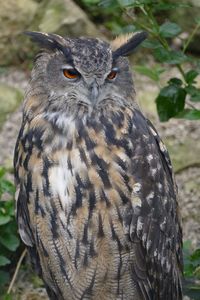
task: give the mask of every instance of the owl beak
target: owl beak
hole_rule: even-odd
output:
[[[95,104],[97,100],[99,93],[99,87],[96,81],[94,81],[91,86],[91,91],[90,98],[92,103]]]

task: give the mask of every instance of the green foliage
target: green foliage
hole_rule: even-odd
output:
[[[5,178],[6,174],[6,170],[0,167],[0,289],[2,290],[5,285],[10,279],[10,274],[12,263],[16,264],[16,251],[19,247],[20,243],[17,232],[17,227],[14,214],[14,196],[15,188],[12,182]]]
[[[181,29],[176,23],[166,22],[159,27],[159,32],[160,36],[161,36],[165,38],[171,38],[177,36],[180,32],[181,34]]]
[[[195,79],[200,74],[197,60],[190,56],[186,52],[189,45],[200,27],[200,19],[194,20],[194,29],[190,34],[186,41],[182,41],[182,47],[176,52],[172,46],[172,40],[179,37],[182,30],[178,23],[167,21],[162,22],[160,17],[164,11],[185,8],[190,9],[190,4],[186,3],[180,3],[168,0],[98,0],[82,0],[82,1],[91,14],[100,19],[101,24],[103,19],[105,26],[115,34],[144,30],[149,33],[149,39],[143,43],[143,47],[151,50],[152,55],[157,63],[157,68],[150,69],[146,67],[146,62],[144,66],[136,66],[135,70],[139,73],[145,75],[158,83],[160,91],[156,99],[157,111],[161,121],[166,121],[173,117],[189,119],[190,120],[200,120],[200,110],[194,106],[200,101],[200,90],[196,85]],[[165,86],[161,86],[160,79],[160,75],[164,72],[168,72],[170,66],[175,66],[178,71],[177,75],[180,79],[179,85],[173,81],[169,81]],[[185,67],[186,62],[190,62],[191,70]]]
[[[182,86],[183,82],[180,79],[176,78],[172,78],[168,83],[168,85],[161,89],[159,94],[157,98],[156,99],[157,110],[161,121],[166,121],[172,117],[176,116],[179,112],[183,111],[185,103],[186,94],[185,90]]]
[[[139,66],[135,65],[134,68],[135,71],[140,73],[141,74],[142,74],[157,82],[159,81],[159,78],[160,74],[164,72],[164,69],[159,67],[160,66],[154,66],[154,68],[153,69],[145,66]]]
[[[183,248],[184,252],[184,276],[185,278],[183,286],[184,294],[188,296],[192,299],[196,300],[200,299],[200,248],[199,248],[194,251],[192,251],[191,241],[186,241]]]

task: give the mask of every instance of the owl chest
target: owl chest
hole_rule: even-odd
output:
[[[81,281],[86,286],[91,279],[85,275],[91,276],[92,269],[98,275],[94,283],[103,282],[108,274],[111,280],[108,284],[110,290],[110,285],[117,289],[114,278],[124,278],[130,257],[129,252],[130,246],[125,233],[123,222],[124,215],[132,202],[134,181],[130,171],[131,162],[127,152],[128,148],[128,140],[122,131],[112,132],[107,125],[104,130],[90,128],[77,130],[73,135],[61,138],[57,136],[45,147],[43,164],[41,178],[43,179],[38,181],[41,187],[39,200],[44,216],[39,212],[36,218],[37,236],[45,237],[43,241],[39,241],[38,247],[41,253],[41,257],[44,257],[44,247],[50,255],[49,260],[53,270],[57,258],[53,255],[59,251],[62,255],[63,261],[59,265],[64,264],[74,282]],[[48,190],[44,189],[44,185]]]
[[[111,278],[117,277],[119,258],[121,254],[123,257],[122,270],[127,265],[128,253],[128,244],[123,225],[123,217],[131,200],[131,179],[128,178],[127,173],[128,158],[126,159],[125,154],[118,149],[118,155],[124,162],[124,169],[114,160],[117,153],[117,149],[107,147],[105,143],[101,143],[89,152],[83,146],[78,145],[67,152],[62,153],[56,163],[49,169],[49,176],[50,192],[55,206],[58,207],[55,229],[58,233],[58,239],[63,249],[67,248],[70,254],[71,259],[66,259],[66,263],[73,271],[75,267],[81,274],[86,266],[91,270],[97,269],[102,276],[99,280],[103,280],[103,278],[109,270]]]
[[[109,124],[102,126],[100,120],[94,124],[95,126],[83,124],[70,124],[68,131],[68,135],[64,137],[62,141],[56,139],[52,142],[56,145],[55,150],[51,150],[49,157],[52,162],[52,166],[49,170],[49,178],[51,193],[56,197],[58,195],[63,206],[69,210],[70,205],[75,212],[80,208],[85,207],[90,211],[103,209],[105,206],[107,210],[111,206],[117,205],[121,206],[126,199],[130,198],[131,188],[133,184],[132,176],[130,176],[130,158],[127,153],[127,148],[131,146],[128,139],[126,130],[123,128],[120,129],[109,126]]]
[[[107,235],[108,240],[114,234],[115,230],[122,236],[124,235],[123,230],[122,220],[124,212],[130,202],[132,191],[133,181],[132,176],[128,176],[130,162],[128,157],[123,149],[115,145],[109,145],[102,134],[96,135],[90,130],[90,134],[79,136],[67,141],[64,148],[51,154],[51,160],[53,164],[49,169],[48,173],[50,193],[57,207],[60,206],[60,211],[59,215],[64,224],[67,224],[67,228],[71,233],[72,236],[87,241],[92,236],[102,236]]]
[[[109,147],[104,142],[95,146],[95,148],[89,151],[81,144],[78,145],[70,150],[64,150],[56,152],[51,158],[54,162],[48,173],[50,192],[56,200],[58,197],[64,211],[68,213],[70,212],[75,215],[80,212],[87,215],[86,218],[91,214],[102,212],[106,213],[111,212],[114,207],[120,208],[130,200],[133,182],[132,178],[128,174],[129,159],[123,151],[124,150],[113,147]]]

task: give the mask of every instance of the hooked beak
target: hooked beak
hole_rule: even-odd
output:
[[[91,103],[95,104],[97,101],[97,100],[99,93],[99,87],[96,81],[94,81],[91,86],[90,98],[91,102]]]

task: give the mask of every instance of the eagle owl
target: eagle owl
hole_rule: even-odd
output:
[[[35,32],[27,32],[29,36],[43,48],[36,57],[30,83],[26,92],[23,110],[23,119],[16,145],[14,159],[15,177],[16,183],[17,219],[20,235],[29,252],[36,270],[43,279],[50,299],[59,300],[95,299],[100,300],[163,300],[182,299],[181,284],[182,254],[182,238],[177,199],[176,187],[169,157],[165,147],[151,123],[144,117],[136,103],[133,80],[127,57],[147,37],[144,32],[119,39],[110,44],[99,39],[87,38],[64,38],[58,35]]]

